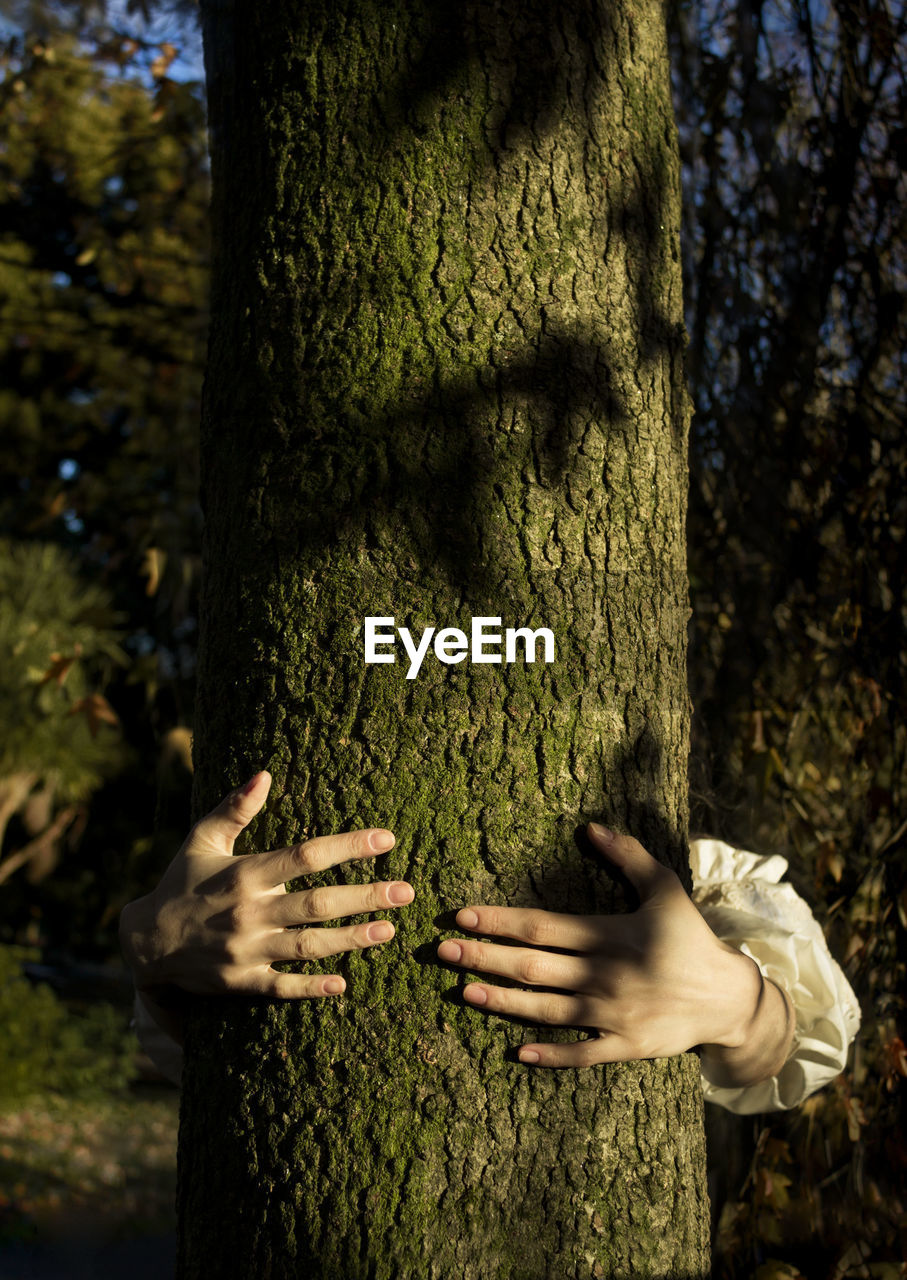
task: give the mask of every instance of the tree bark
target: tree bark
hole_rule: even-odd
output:
[[[344,878],[409,878],[417,890],[391,945],[322,964],[347,976],[344,998],[293,1005],[214,1001],[195,1009],[188,1038],[180,1148],[180,1276],[481,1280],[708,1275],[708,1217],[697,1057],[578,1070],[540,1072],[515,1060],[526,1027],[467,1009],[456,995],[462,980],[432,958],[458,907],[474,902],[529,904],[581,913],[622,909],[624,895],[577,835],[590,817],[630,830],[689,881],[686,854],[685,494],[688,405],[683,381],[678,168],[662,10],[653,0],[365,1],[250,4],[203,2],[213,177],[213,312],[202,434],[205,570],[196,739],[196,815],[261,766],[274,773],[273,796],[242,849],[272,847],[356,826],[390,826],[398,840],[391,855]],[[430,652],[414,680],[398,643],[396,664],[364,664],[365,617],[394,616],[399,626],[469,629],[477,615],[555,632],[555,662],[442,665]]]

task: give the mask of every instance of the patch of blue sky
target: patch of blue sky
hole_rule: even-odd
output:
[[[168,77],[183,82],[204,81],[204,67],[201,32],[197,19],[172,11],[169,5],[161,5],[159,12],[153,13],[147,22],[138,14],[128,14],[126,0],[108,0],[107,9],[108,20],[111,27],[146,43],[156,45],[167,43],[174,45],[179,52],[167,71]],[[141,78],[148,79],[143,67]]]
[[[106,26],[112,30],[150,45],[173,44],[178,50],[177,56],[168,68],[168,77],[181,82],[205,81],[201,31],[197,20],[185,14],[173,12],[170,5],[162,4],[147,22],[138,14],[128,12],[126,0],[108,0],[106,7]],[[22,35],[25,29],[24,23],[13,16],[0,14],[0,40],[9,40]],[[135,61],[124,68],[124,75],[133,77],[145,83],[152,83],[146,59]]]

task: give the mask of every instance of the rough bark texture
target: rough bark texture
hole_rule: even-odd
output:
[[[240,4],[209,0],[204,9],[214,181],[214,312],[202,439],[206,561],[196,757],[198,813],[261,766],[275,774],[271,801],[243,848],[266,848],[353,826],[390,825],[399,841],[378,874],[410,879],[418,890],[391,946],[324,964],[348,977],[346,997],[329,1003],[208,1005],[196,1012],[189,1040],[181,1137],[181,1276],[534,1280],[594,1276],[698,1277],[707,1274],[708,1224],[701,1098],[696,1057],[576,1071],[538,1072],[514,1060],[527,1028],[462,1007],[457,976],[432,959],[456,907],[480,900],[588,912],[620,908],[622,894],[575,833],[591,817],[629,829],[686,876],[685,512],[687,401],[683,384],[678,170],[662,12],[653,0],[480,0]],[[555,631],[555,663],[443,666],[430,655],[413,681],[405,664],[365,666],[362,627],[366,615],[391,615],[409,628],[468,626],[477,614]],[[372,879],[374,865],[344,874]]]

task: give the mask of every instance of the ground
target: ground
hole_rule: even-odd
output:
[[[80,1102],[48,1095],[0,1110],[0,1275],[5,1280],[161,1280],[173,1271],[175,1219],[174,1210],[178,1097],[175,1090],[139,1086],[119,1097]]]

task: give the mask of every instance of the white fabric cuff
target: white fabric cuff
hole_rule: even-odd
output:
[[[750,1087],[726,1088],[711,1083],[703,1073],[702,1080],[705,1099],[741,1114],[793,1108],[844,1070],[850,1045],[860,1026],[860,1009],[850,984],[828,951],[823,932],[804,901],[789,884],[779,882],[787,870],[787,861],[780,856],[762,857],[715,840],[691,841],[691,862],[694,884],[693,899],[714,934],[753,959],[764,975],[784,990],[790,998],[796,1014],[795,1036],[788,1060],[777,1075]]]

